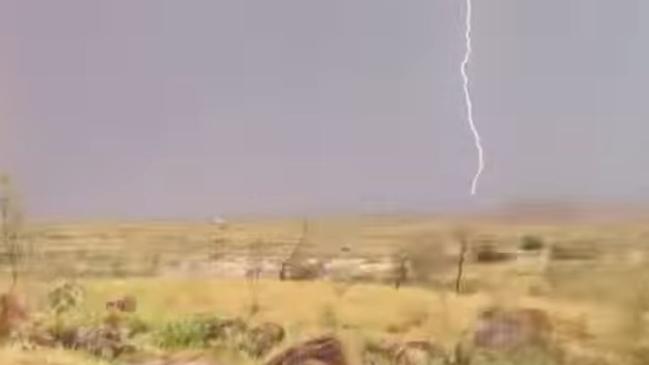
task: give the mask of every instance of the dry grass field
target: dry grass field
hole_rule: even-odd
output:
[[[80,348],[35,345],[19,335],[7,339],[0,351],[0,364],[38,365],[143,364],[195,364],[188,361],[148,362],[147,358],[190,351],[199,352],[220,364],[265,364],[270,356],[307,339],[329,334],[343,341],[349,364],[379,364],[362,359],[364,350],[370,343],[424,341],[436,344],[449,354],[448,362],[461,364],[456,356],[457,345],[468,338],[484,310],[493,306],[504,310],[537,309],[551,320],[552,345],[561,348],[562,356],[553,363],[534,360],[470,360],[468,364],[649,364],[649,336],[645,317],[649,310],[648,227],[637,222],[528,224],[481,220],[468,221],[418,217],[347,218],[300,220],[242,220],[223,223],[178,223],[174,222],[43,224],[30,227],[25,239],[28,243],[16,292],[26,299],[29,316],[22,327],[71,328],[99,326],[115,316],[124,327],[141,329],[137,335],[129,336],[130,352],[119,356],[98,356]],[[238,319],[249,327],[265,323],[278,324],[287,332],[283,340],[262,356],[251,356],[229,340],[215,345],[201,342],[201,318]],[[62,282],[82,289],[82,298],[60,311],[52,308],[52,290]],[[317,261],[320,265],[317,277],[278,279],[282,261],[294,264]],[[126,296],[137,299],[136,311],[116,314],[106,310],[106,302]],[[467,245],[459,294],[455,290],[462,237]],[[398,291],[394,286],[401,257],[407,259],[407,276]],[[411,364],[400,360],[386,363]]]

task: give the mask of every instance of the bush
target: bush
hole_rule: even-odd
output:
[[[191,320],[182,320],[168,323],[164,325],[154,333],[154,343],[158,346],[165,349],[184,348],[201,348],[206,346],[209,332],[209,328],[207,323],[193,319]]]
[[[487,244],[483,244],[475,249],[475,260],[480,263],[498,263],[508,261],[512,259],[513,255],[510,253],[497,250],[493,245]]]
[[[65,281],[58,284],[48,293],[48,300],[50,309],[57,315],[60,315],[71,310],[79,307],[83,302],[85,298],[85,292],[84,288],[77,284]]]
[[[526,235],[521,238],[520,249],[526,251],[539,251],[541,250],[546,246],[542,238],[537,236],[530,235]]]
[[[212,316],[201,316],[166,323],[152,332],[153,343],[159,347],[165,349],[192,348],[203,348],[210,347],[214,345],[236,347],[246,340],[250,329],[245,321],[239,318],[229,319],[225,319]]]

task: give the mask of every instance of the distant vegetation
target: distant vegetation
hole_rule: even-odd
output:
[[[525,251],[539,251],[545,248],[545,242],[541,237],[533,235],[524,235],[521,240],[520,248]]]

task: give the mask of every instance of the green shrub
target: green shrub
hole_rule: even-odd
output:
[[[231,319],[225,319],[212,316],[200,316],[166,323],[150,332],[154,344],[161,348],[171,349],[184,348],[203,348],[211,346],[215,344],[238,344],[247,335],[248,327],[247,323],[239,318]]]
[[[71,310],[79,307],[83,302],[85,298],[85,292],[84,288],[77,284],[70,282],[62,282],[54,287],[48,294],[48,300],[50,309],[57,315],[60,315]]]
[[[168,349],[181,348],[201,348],[207,346],[207,341],[209,329],[207,324],[198,320],[192,319],[190,320],[183,320],[166,323],[155,332],[153,338],[156,345],[162,348]]]

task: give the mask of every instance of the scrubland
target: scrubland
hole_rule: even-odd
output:
[[[649,308],[648,227],[640,222],[527,224],[480,220],[450,220],[422,217],[344,218],[311,220],[241,220],[224,223],[183,223],[173,222],[40,224],[27,227],[25,252],[15,293],[25,300],[26,318],[0,349],[0,364],[52,364],[69,365],[112,364],[153,364],[152,359],[166,354],[201,353],[220,364],[266,364],[276,353],[311,338],[326,335],[342,340],[350,364],[379,364],[361,356],[370,343],[422,341],[434,344],[449,354],[447,363],[461,363],[456,354],[459,342],[470,342],[482,312],[487,308],[539,310],[551,320],[551,343],[564,354],[553,363],[584,365],[649,364],[649,336],[645,317]],[[123,326],[139,333],[128,338],[129,350],[119,356],[104,356],[61,344],[37,345],[21,332],[26,328],[74,328],[100,326],[113,316]],[[237,320],[249,327],[268,322],[282,327],[286,335],[263,355],[253,356],[231,338],[215,343],[202,340],[206,324],[218,320]],[[282,261],[294,266],[317,261],[319,269],[316,276],[278,278]],[[80,290],[80,294],[64,309],[53,308],[52,291],[66,283]],[[135,311],[106,310],[107,302],[127,296],[137,299]],[[462,236],[468,245],[458,292],[456,285]],[[528,364],[499,360],[471,360],[470,364]],[[407,267],[401,288],[395,288],[400,265]],[[7,272],[2,288],[9,288],[9,267],[3,262]],[[388,357],[385,363],[407,364]],[[170,360],[158,364],[191,364]],[[551,363],[530,358],[529,364]]]

